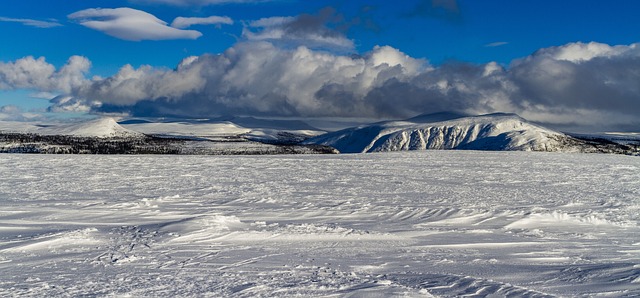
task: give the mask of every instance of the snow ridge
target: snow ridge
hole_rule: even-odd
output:
[[[310,139],[306,143],[332,146],[343,153],[355,153],[437,149],[442,150],[452,149],[510,151],[580,151],[569,144],[573,139],[565,134],[535,125],[514,114],[488,114],[490,115],[453,117],[449,120],[428,122],[423,120],[431,118],[438,119],[438,117],[421,116],[404,121],[383,122],[339,131]]]

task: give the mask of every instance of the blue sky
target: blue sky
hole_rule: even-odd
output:
[[[365,25],[354,25],[347,34],[357,45],[355,52],[366,52],[376,45],[390,45],[414,57],[426,58],[436,63],[451,59],[480,63],[494,61],[509,63],[512,59],[526,56],[540,48],[580,41],[587,42],[596,41],[613,45],[638,42],[636,32],[640,32],[640,24],[637,20],[640,1],[509,1],[457,1],[459,12],[435,12],[431,14],[414,11],[420,1],[328,1],[304,1],[288,0],[257,3],[228,4],[201,6],[179,6],[144,2],[111,0],[107,1],[65,1],[23,0],[4,5],[0,17],[46,21],[54,19],[62,26],[45,29],[9,22],[1,22],[0,37],[11,47],[5,47],[0,54],[0,61],[11,61],[29,55],[46,57],[52,64],[61,65],[72,55],[84,55],[93,61],[93,72],[103,75],[111,74],[124,64],[140,65],[145,64],[173,67],[185,56],[221,52],[233,45],[241,34],[243,22],[274,16],[296,16],[303,13],[315,14],[324,7],[333,6],[348,19],[364,15],[379,28],[369,28]],[[146,11],[169,23],[178,16],[205,17],[214,15],[228,16],[234,20],[234,25],[217,28],[213,26],[199,26],[195,28],[204,34],[198,40],[175,40],[130,42],[111,37],[81,26],[66,17],[73,12],[96,7],[108,8],[129,7]],[[486,47],[487,44],[506,42],[506,44],[496,47]],[[368,13],[361,12],[367,6],[372,7]]]
[[[569,61],[576,65],[571,70],[574,77],[587,73],[603,59],[626,57],[636,63],[639,1],[523,1],[493,0],[313,1],[291,0],[256,1],[248,0],[112,0],[108,1],[80,0],[59,1],[23,0],[3,4],[0,13],[0,36],[4,45],[0,51],[0,66],[9,69],[0,74],[0,106],[17,106],[25,112],[43,110],[52,105],[63,107],[49,111],[93,113],[116,112],[139,116],[161,114],[168,110],[183,110],[183,117],[235,113],[269,116],[369,116],[383,118],[409,116],[410,112],[436,112],[443,109],[476,112],[508,111],[523,114],[542,122],[571,125],[588,115],[614,126],[633,128],[637,122],[631,114],[639,105],[635,86],[612,95],[615,109],[601,106],[597,98],[577,99],[577,91],[567,95],[557,90],[535,90],[518,70],[531,74],[545,62],[538,53],[544,52],[555,61]],[[314,67],[315,72],[341,65],[340,58],[352,57],[355,64],[370,65],[384,82],[366,81],[368,90],[352,89],[363,81],[340,85],[328,74],[323,82],[315,82],[315,77],[269,90],[253,90],[258,81],[249,87],[240,84],[220,95],[220,84],[238,71],[246,71],[245,78],[265,74],[243,66],[252,62],[275,66],[277,59],[289,66],[300,53],[299,46],[311,51],[315,58],[298,68]],[[187,74],[175,70],[185,57],[202,57],[197,63],[217,70],[227,63],[215,55],[225,57],[238,68],[218,77],[200,71],[180,85],[203,81],[180,92],[159,93],[151,89],[158,77],[174,75],[185,78]],[[45,62],[21,61],[35,69],[26,74],[35,76],[38,65],[48,65],[56,68],[50,79],[65,81],[53,84],[11,81],[8,77],[20,60],[27,56],[44,57]],[[101,92],[110,87],[126,90],[124,85],[110,86],[125,65],[131,65],[137,76],[136,90],[121,96],[119,91]],[[476,94],[492,93],[478,102],[468,103],[469,98],[456,98],[471,86],[493,84],[500,81],[504,88],[477,89]],[[407,93],[402,95],[417,98],[387,112],[389,103],[375,96],[393,97],[392,85]],[[60,71],[74,55],[83,57],[90,68],[78,63],[72,87]],[[473,77],[472,73],[498,66],[505,76],[482,83],[486,76]],[[432,89],[445,81],[455,89],[457,80],[464,83],[465,89],[434,94]],[[615,78],[619,72],[634,73],[630,66],[615,59],[608,64],[624,68],[604,73]],[[595,49],[597,53],[581,60],[558,58],[569,50],[578,57]],[[611,86],[612,77],[601,78],[602,88],[591,93],[603,96]],[[402,71],[381,70],[372,58],[384,60],[389,67],[400,66]],[[269,52],[265,61],[249,60],[255,51]],[[297,72],[279,68],[269,72],[282,78]],[[626,121],[605,121],[619,114]],[[177,24],[177,18],[191,22],[191,26]],[[68,96],[53,102],[47,100],[51,96]],[[309,98],[294,99],[296,91]],[[312,90],[295,89],[310,85],[317,86]],[[510,84],[519,92],[507,94]],[[106,20],[106,27],[91,24]],[[409,58],[398,63],[398,55]],[[600,77],[594,72],[588,79]],[[550,77],[559,72],[549,71]],[[92,80],[97,75],[102,81]]]

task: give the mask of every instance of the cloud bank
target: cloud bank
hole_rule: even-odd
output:
[[[395,118],[409,117],[421,113],[453,111],[475,114],[497,112],[515,112],[531,120],[560,125],[592,125],[633,129],[640,127],[640,71],[640,44],[613,46],[597,43],[572,43],[561,46],[541,49],[529,56],[514,61],[506,68],[495,63],[479,64],[452,62],[437,66],[430,65],[426,60],[413,58],[392,47],[376,47],[362,56],[334,54],[305,47],[283,48],[267,41],[248,41],[239,43],[220,54],[185,58],[175,69],[169,70],[144,66],[136,69],[128,65],[111,77],[87,79],[88,59],[73,56],[67,64],[57,70],[43,59],[25,58],[13,62],[0,64],[0,89],[29,89],[63,92],[67,97],[54,101],[52,109],[66,110],[71,109],[99,112],[123,112],[141,116],[211,117],[228,114],[311,117],[329,116]],[[262,20],[269,23],[277,20]]]
[[[203,34],[194,30],[183,30],[167,26],[167,23],[159,19],[153,15],[143,11],[129,8],[119,8],[111,9],[93,8],[76,12],[68,15],[69,19],[73,20],[86,27],[99,31],[116,38],[132,41],[151,40],[193,39],[199,38]],[[188,20],[183,21],[188,23]]]

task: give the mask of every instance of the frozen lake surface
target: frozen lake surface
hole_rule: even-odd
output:
[[[0,297],[148,296],[211,296],[257,297],[264,296],[400,297],[505,296],[640,296],[640,158],[619,155],[565,154],[514,152],[427,151],[379,154],[290,156],[156,156],[0,155]]]

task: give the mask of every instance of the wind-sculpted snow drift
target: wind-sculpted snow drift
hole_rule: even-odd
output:
[[[396,121],[384,122],[347,129],[315,137],[305,142],[307,144],[320,144],[334,147],[342,153],[356,153],[437,149],[442,150],[455,149],[503,151],[550,151],[573,152],[615,152],[616,146],[609,148],[604,148],[534,124],[514,114],[492,114],[480,116],[467,116],[449,113],[418,116],[404,121]]]
[[[512,152],[444,151],[433,150],[376,154],[249,156],[139,156],[87,155],[78,156],[0,155],[0,273],[0,297],[431,297],[640,297],[640,159],[630,156]]]

